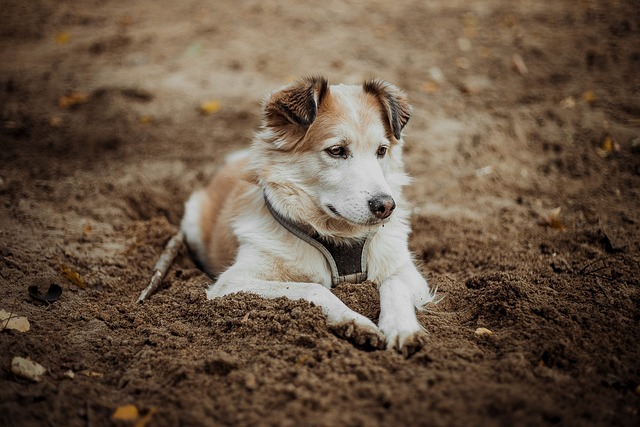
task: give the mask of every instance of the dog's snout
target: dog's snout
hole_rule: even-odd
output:
[[[394,199],[388,195],[378,195],[370,199],[368,203],[370,210],[377,218],[381,219],[385,219],[389,217],[392,213],[396,206]]]

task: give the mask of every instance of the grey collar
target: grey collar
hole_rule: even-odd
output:
[[[351,283],[358,284],[364,282],[367,278],[367,256],[371,238],[375,235],[375,231],[370,233],[363,239],[354,240],[348,244],[336,244],[324,239],[316,233],[311,234],[306,231],[299,225],[285,217],[275,210],[273,206],[264,192],[264,196],[265,204],[272,215],[280,224],[290,232],[302,240],[308,243],[320,251],[327,261],[331,269],[332,285],[335,286],[341,283]]]

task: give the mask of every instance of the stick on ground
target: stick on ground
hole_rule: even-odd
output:
[[[148,285],[141,293],[137,300],[137,303],[142,302],[158,288],[172,264],[185,240],[185,234],[180,230],[170,239],[160,257],[154,267],[153,274]]]

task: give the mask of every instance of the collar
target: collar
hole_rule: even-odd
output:
[[[327,261],[331,269],[332,285],[335,286],[341,283],[351,283],[358,284],[364,282],[367,278],[367,256],[371,238],[375,235],[375,231],[370,233],[363,239],[354,240],[348,244],[336,244],[323,238],[315,232],[311,233],[307,232],[303,227],[280,214],[273,206],[269,200],[265,191],[264,196],[265,204],[274,219],[290,232],[302,240],[308,243],[320,251]]]

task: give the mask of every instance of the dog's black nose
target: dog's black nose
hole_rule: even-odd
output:
[[[396,206],[395,202],[391,196],[382,194],[384,195],[378,195],[369,200],[368,202],[370,210],[377,218],[382,219],[388,218],[392,213]]]

